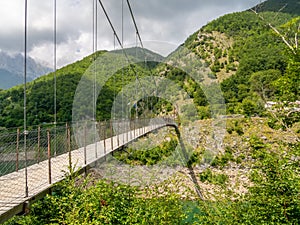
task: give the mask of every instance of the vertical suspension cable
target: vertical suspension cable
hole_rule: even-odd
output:
[[[28,23],[27,19],[28,7],[27,0],[25,0],[25,17],[24,36],[24,144],[25,162],[25,197],[28,197],[28,180],[27,161],[27,137],[27,107],[26,109],[27,102],[27,98],[26,93],[27,89],[26,84],[27,86],[27,21]]]
[[[113,36],[113,49],[115,52],[116,48],[115,50],[116,47],[116,43],[115,45],[116,39],[116,37],[114,33]],[[114,99],[116,96],[116,92],[115,87],[113,93]],[[114,84],[116,84],[116,74],[114,74]],[[116,115],[116,107],[114,107],[114,118]]]
[[[92,0],[92,43],[93,61],[93,73],[94,77],[93,86],[93,108],[92,123],[95,123],[95,91],[94,93],[95,87],[95,55],[95,1],[97,0]],[[95,148],[95,156],[97,159],[97,152]]]
[[[136,74],[135,88],[136,96],[138,96],[138,73],[136,70],[136,72],[135,76]],[[137,50],[138,46],[137,41],[138,35],[136,32],[136,45],[135,49],[136,59],[138,59],[138,54]],[[135,118],[138,119],[138,100],[135,105]]]
[[[124,52],[123,48],[124,44],[124,0],[122,0],[121,21],[121,41],[122,51]],[[124,107],[126,107],[128,106],[124,106],[124,93],[122,90],[121,97],[122,101],[121,106],[121,112],[125,113],[124,112]],[[121,87],[123,88],[124,82],[124,65],[122,65],[122,83]],[[130,127],[131,112],[131,110],[129,113],[129,133],[131,129]],[[127,113],[126,111],[125,115],[121,115],[123,118]],[[115,33],[115,37],[114,40],[115,42],[116,35]],[[123,119],[127,120],[126,119],[126,118]],[[127,112],[127,107],[126,110]]]
[[[53,40],[54,45],[53,48],[54,56],[53,54],[54,70],[54,136],[55,140],[54,149],[54,156],[56,156],[57,152],[56,126],[57,122],[57,83],[56,79],[57,65],[57,13],[56,0],[53,0],[53,11],[54,15],[53,22],[54,27]]]
[[[121,40],[122,50],[124,46],[124,0],[122,0],[122,5],[121,22]],[[122,66],[122,83],[121,87],[123,88],[124,82],[124,66]],[[122,90],[122,97],[121,95],[122,101],[122,112],[125,112],[123,111],[124,109],[124,95]],[[130,185],[131,181],[131,167],[129,167],[129,171],[128,182]],[[131,196],[129,192],[129,200],[131,200]],[[125,54],[126,56],[126,51]],[[124,50],[123,51],[124,53]],[[130,202],[131,204],[131,201]]]
[[[157,88],[158,86],[155,79],[153,78],[153,74],[150,66],[149,68],[148,65],[146,59],[146,54],[144,46],[139,32],[138,28],[133,12],[132,8],[130,4],[129,0],[125,0],[127,1],[127,5],[131,16],[132,21],[136,31],[136,35],[137,35],[142,49],[144,54],[145,68],[148,67],[150,71],[150,73],[151,77],[154,82],[155,90],[155,97],[157,94]],[[151,110],[152,108],[152,101],[150,102],[151,106]]]
[[[122,36],[123,37],[120,39],[109,17],[101,0],[98,0],[100,5],[101,6],[106,18],[114,33],[117,41],[119,44],[122,50],[122,51],[126,58],[129,64],[129,66],[134,72],[135,74],[135,68],[132,64],[130,59],[124,48],[124,27],[123,23],[124,11],[124,0],[122,0]],[[122,83],[124,83],[124,69],[122,69]],[[123,104],[123,100],[122,103],[122,109],[124,108]],[[139,79],[138,80],[139,82],[142,87],[142,85]],[[142,90],[145,91],[147,90]],[[122,68],[124,68],[123,66]],[[123,92],[121,93],[123,94]],[[123,99],[123,95],[122,96]],[[121,40],[122,38],[122,41]]]
[[[121,19],[121,45],[124,46],[124,0],[122,0]],[[124,105],[123,100],[124,102],[124,95],[122,90],[122,97],[121,95],[122,100],[121,111],[124,112]],[[124,66],[122,66],[122,83],[121,87],[123,87],[124,83]]]
[[[93,31],[92,37],[93,35],[92,39],[93,41],[92,46],[92,50],[94,54],[95,52],[95,1],[97,0],[93,0],[92,5],[92,13],[93,11],[92,16],[92,33]],[[94,58],[92,59],[95,59],[95,56],[93,56]]]
[[[98,28],[97,30],[98,25],[97,6],[97,0],[94,0],[93,3],[93,45],[94,61],[93,59],[94,67],[94,72],[93,91],[93,118],[94,134],[95,152],[95,156],[97,159],[97,137],[96,139],[97,131],[97,125],[96,121],[97,121],[96,115],[97,111],[97,92],[96,81],[97,67],[96,63],[97,53],[97,42],[98,34],[97,36]]]

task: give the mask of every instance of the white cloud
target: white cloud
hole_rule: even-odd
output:
[[[243,10],[255,5],[260,0],[203,0],[199,1],[191,0],[131,0],[131,5],[143,40],[155,40],[159,42],[170,42],[180,45],[187,37],[209,21],[219,16],[230,12]],[[93,4],[94,0],[57,0],[57,62],[59,67],[66,64],[81,58],[92,52],[92,26]],[[29,55],[41,61],[46,61],[49,65],[53,65],[53,28],[54,22],[53,11],[54,9],[53,4],[54,0],[28,0],[28,39]],[[0,38],[0,49],[10,52],[22,52],[24,48],[24,0],[0,0],[0,25],[1,29]],[[105,49],[109,50],[113,49],[113,33],[98,3],[98,49]],[[122,1],[118,0],[102,0],[111,19],[121,39],[122,16]],[[135,43],[135,34],[126,1],[123,0],[124,6],[124,43],[127,44]]]

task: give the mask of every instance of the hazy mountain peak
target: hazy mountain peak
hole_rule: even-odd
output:
[[[19,84],[22,83],[24,74],[24,56],[20,53],[14,54],[10,54],[6,52],[2,51],[0,51],[0,88],[2,89],[6,89],[8,88]],[[27,77],[28,81],[38,78],[38,77],[47,73],[51,72],[51,69],[42,65],[34,60],[33,58],[29,57],[27,59]]]

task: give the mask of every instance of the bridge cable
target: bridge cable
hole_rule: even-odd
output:
[[[129,63],[129,65],[134,72],[135,72],[135,68],[134,67],[130,62],[132,60],[130,60],[128,55],[124,49],[123,42],[123,40],[121,41],[111,21],[103,4],[101,0],[98,0],[100,5],[111,28],[116,37],[116,39],[121,48],[122,52],[125,56],[127,60]],[[143,86],[140,81],[139,82],[141,86]]]
[[[124,0],[122,0],[121,5],[121,35],[122,47],[124,44]],[[121,95],[121,105],[122,103],[121,108],[122,112],[124,112],[124,93],[122,90]],[[124,84],[124,65],[122,65],[122,88]],[[122,62],[123,64],[123,61]]]
[[[93,119],[94,133],[95,153],[95,157],[97,158],[97,134],[97,122],[96,124],[97,118],[97,88],[96,84],[97,66],[96,60],[97,56],[97,50],[98,28],[98,17],[97,0],[93,0],[93,54],[94,72],[93,91]]]
[[[136,76],[135,85],[136,97],[138,94],[138,73],[136,73],[135,76]],[[135,107],[135,118],[138,119],[138,102],[136,102]],[[137,60],[137,53],[138,55],[137,50],[137,33],[135,36],[136,41],[135,39],[136,43],[134,44],[136,45],[135,48],[135,53],[136,55],[135,56]]]
[[[138,38],[145,58],[144,59],[145,64],[145,68],[147,67],[150,72],[150,75],[152,79],[154,82],[156,93],[157,91],[157,86],[158,86],[155,79],[153,79],[153,75],[151,67],[148,66],[146,58],[146,53],[139,30],[136,22],[132,8],[130,4],[129,0],[127,0],[127,3],[128,7],[131,17],[133,23],[136,31],[136,34]],[[152,102],[151,100],[151,104],[152,106]],[[148,102],[147,105],[148,107]],[[148,98],[147,99],[148,101]]]
[[[55,139],[54,150],[54,156],[56,156],[57,152],[57,137],[56,133],[57,115],[57,83],[56,79],[57,65],[57,13],[56,0],[52,0],[54,1],[54,22],[53,20],[54,26],[54,32],[53,36],[54,46],[54,56],[53,60],[54,64],[54,135]]]
[[[122,34],[122,46],[124,46],[124,0],[122,0],[122,28],[121,26]],[[129,171],[128,182],[130,185],[131,181],[131,167],[129,167]],[[122,68],[122,87],[124,84],[124,65]],[[122,90],[122,112],[124,109],[124,93]],[[129,207],[131,207],[131,195],[130,191],[128,195],[129,201]],[[136,72],[134,68],[130,62],[130,65],[132,68],[135,74],[136,74]],[[131,118],[131,112],[129,116],[130,120]],[[125,54],[127,53],[123,50],[123,51]],[[134,126],[134,129],[136,129],[136,126]],[[131,224],[131,219],[130,222]],[[126,57],[127,59],[127,56]],[[135,124],[135,121],[134,122]],[[135,134],[135,131],[134,132]]]
[[[127,3],[131,16],[136,32],[136,36],[137,35],[142,48],[143,50],[144,48],[142,41],[137,25],[132,9],[130,4],[129,0],[127,0]]]
[[[26,93],[27,89],[26,84],[27,86],[27,31],[28,7],[27,0],[25,0],[25,15],[24,38],[24,143],[25,163],[25,197],[28,197],[28,183],[27,158],[27,132],[28,134],[27,127],[27,107],[26,109],[27,103],[27,98]]]
[[[115,52],[116,44],[116,38],[114,33],[113,35],[113,49]],[[114,99],[116,96],[116,90],[114,87],[113,92]],[[116,107],[114,107],[113,111],[114,109],[114,118],[112,119],[115,119],[116,113]],[[116,75],[113,76],[114,80],[114,84],[116,84]],[[123,69],[122,71],[122,76],[123,74]]]
[[[108,21],[112,30],[113,30],[113,32],[117,40],[117,41],[122,49],[123,51],[123,45],[118,35],[117,34],[115,29],[107,13],[101,0],[98,0],[100,4],[100,6],[101,6],[106,18]]]

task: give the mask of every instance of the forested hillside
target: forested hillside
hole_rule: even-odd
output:
[[[299,15],[300,9],[300,7],[299,0],[267,0],[269,1],[264,1],[260,4],[253,8],[259,12],[269,11],[270,12],[279,12],[287,13],[293,15]]]
[[[78,85],[83,75],[97,58],[108,52],[106,51],[100,51],[81,60],[57,70],[56,75],[53,73],[43,76],[27,84],[27,123],[31,126],[46,123],[54,123],[54,96],[55,87],[54,76],[56,76],[56,103],[57,101],[56,112],[57,122],[68,122],[72,121],[72,109],[75,92]],[[149,67],[156,66],[157,62],[162,61],[163,57],[150,51],[146,51],[147,56],[149,61],[147,65],[140,63],[132,66],[136,69],[128,67],[116,72],[114,76],[110,78],[102,89],[97,100],[97,120],[101,120],[110,119],[111,109],[114,97],[118,94],[122,87],[135,79],[137,74],[140,76],[146,76],[149,72]],[[15,127],[23,125],[24,85],[20,85],[9,89],[0,91],[0,110],[1,114],[0,123],[0,127]],[[126,52],[129,57],[134,58],[144,53],[141,49],[137,50],[133,49],[127,49]],[[89,89],[93,89],[93,81],[90,81]],[[123,54],[123,51],[116,51],[112,54]]]
[[[27,98],[28,120],[28,124],[33,125],[44,123],[49,123],[54,121],[53,115],[54,113],[54,73],[49,74],[41,77],[27,84]],[[58,95],[57,103],[58,115],[59,121],[70,121],[71,110],[73,98],[77,85],[82,75],[92,62],[93,56],[89,56],[79,62],[67,66],[57,71],[56,75],[57,79],[57,97]],[[1,91],[0,98],[1,119],[0,124],[1,127],[12,127],[21,126],[23,123],[23,101],[24,85],[20,85],[10,89]]]
[[[221,85],[223,93],[227,106],[228,113],[238,113],[248,115],[264,115],[264,106],[267,101],[286,101],[293,102],[299,99],[299,74],[295,71],[299,71],[299,50],[298,46],[299,22],[300,18],[290,14],[277,12],[263,12],[257,15],[252,11],[229,14],[211,22],[189,37],[184,45],[200,56],[210,68],[214,76]]]

